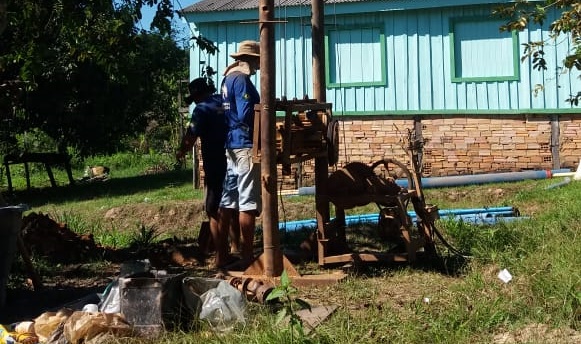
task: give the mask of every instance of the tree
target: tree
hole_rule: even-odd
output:
[[[178,105],[174,99],[179,85],[178,81],[187,75],[186,53],[173,42],[170,20],[174,13],[171,0],[49,0],[45,1],[25,0],[8,2],[0,0],[0,20],[8,19],[4,31],[0,31],[0,97],[0,114],[3,128],[11,128],[9,133],[1,133],[0,140],[13,144],[14,134],[38,127],[56,141],[62,149],[71,146],[76,147],[82,155],[115,151],[123,138],[143,131],[152,120],[164,122],[176,115]],[[152,23],[155,33],[139,32],[134,25],[141,17],[140,7],[156,5],[158,11]]]
[[[521,61],[528,59],[532,59],[533,69],[540,70],[547,70],[547,65],[544,55],[544,47],[548,44],[554,44],[557,37],[569,34],[572,46],[567,55],[563,57],[563,67],[570,71],[572,70],[581,71],[581,1],[577,0],[547,0],[540,4],[539,1],[517,0],[514,3],[497,7],[492,13],[503,18],[508,18],[507,24],[501,26],[501,31],[510,31],[514,30],[521,31],[525,30],[530,24],[544,25],[547,20],[547,14],[550,10],[554,9],[559,11],[560,15],[556,20],[549,24],[548,30],[550,34],[550,39],[543,41],[535,41],[524,43],[524,52]],[[581,91],[571,96],[567,101],[577,106],[581,96]]]
[[[6,7],[7,9],[7,0],[0,0],[0,35],[3,32],[7,24]]]

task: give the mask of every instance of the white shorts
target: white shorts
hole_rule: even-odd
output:
[[[261,209],[260,164],[252,162],[252,148],[243,148],[241,149],[226,149],[227,165],[227,170],[225,179],[220,207],[232,209],[236,209],[240,211],[256,211],[259,216]]]

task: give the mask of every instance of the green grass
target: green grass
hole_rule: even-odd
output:
[[[438,221],[438,228],[457,249],[471,256],[465,260],[459,259],[439,245],[443,262],[423,265],[370,266],[350,275],[347,279],[335,285],[313,288],[299,288],[299,296],[313,305],[338,305],[337,311],[305,338],[292,338],[286,328],[274,324],[274,314],[268,307],[251,303],[246,313],[246,325],[226,334],[215,334],[206,325],[194,331],[169,333],[151,343],[430,343],[492,343],[497,335],[515,336],[534,325],[546,326],[546,332],[539,334],[529,331],[524,343],[571,342],[575,337],[560,337],[554,329],[581,330],[581,183],[575,181],[561,188],[546,190],[556,180],[528,180],[522,182],[426,190],[426,200],[442,209],[513,206],[530,219],[491,226],[479,226],[445,220]],[[164,206],[192,199],[202,200],[201,190],[192,190],[190,170],[169,170],[164,174],[146,175],[140,173],[158,161],[151,157],[140,158],[130,155],[96,158],[90,163],[111,166],[111,180],[105,183],[24,192],[25,184],[21,177],[15,177],[16,194],[10,201],[28,203],[37,211],[42,211],[84,233],[92,233],[98,242],[115,247],[125,247],[139,239],[148,239],[137,222],[131,234],[111,227],[94,216],[98,209],[149,202]],[[279,212],[279,219],[288,221],[314,217],[313,196],[284,197],[284,214]],[[497,273],[506,267],[515,278],[506,285],[497,278]],[[347,214],[378,212],[376,206],[370,205],[354,209]],[[288,233],[282,236],[284,242],[298,244]],[[34,171],[35,182],[41,183],[42,171]],[[137,339],[122,339],[120,343],[145,342]],[[46,261],[42,271],[49,273],[51,264]],[[56,176],[58,180],[67,181],[60,172]],[[74,175],[83,174],[79,168]]]

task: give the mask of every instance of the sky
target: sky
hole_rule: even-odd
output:
[[[144,28],[142,29],[148,30],[150,29],[150,25],[156,11],[156,7],[142,6],[142,18],[138,26],[139,29]],[[188,27],[186,23],[184,18],[178,18],[176,14],[173,20],[173,24],[180,32],[184,32],[179,36],[185,39],[189,39]],[[180,3],[185,7],[194,2],[191,1],[184,0],[180,1],[174,1],[174,10],[181,10]],[[184,3],[181,2],[184,1]]]

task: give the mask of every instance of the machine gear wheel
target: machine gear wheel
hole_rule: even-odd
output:
[[[337,120],[332,120],[328,125],[327,130],[327,148],[328,162],[329,166],[337,165],[339,157],[339,124]]]

